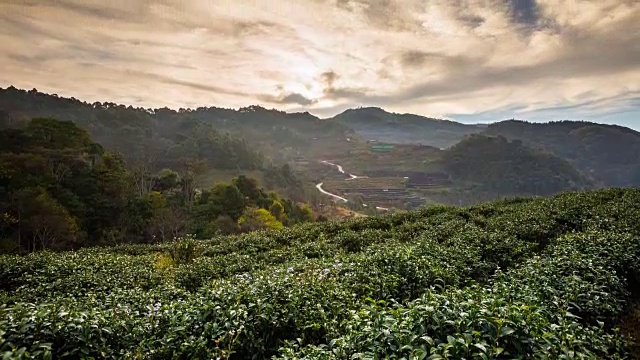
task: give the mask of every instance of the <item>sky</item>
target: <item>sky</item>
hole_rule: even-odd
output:
[[[513,118],[537,121],[570,119],[622,124],[640,130],[640,0],[187,0],[0,0],[0,86],[38,90],[88,101],[108,101],[143,107],[195,108],[201,106],[236,108],[255,104],[287,111],[307,111],[321,117],[330,117],[346,109],[361,106],[377,106],[393,112],[417,114],[471,123],[496,121]]]

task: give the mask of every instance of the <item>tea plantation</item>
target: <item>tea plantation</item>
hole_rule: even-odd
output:
[[[453,358],[503,359],[524,358],[549,359],[623,359],[632,357],[630,340],[616,329],[640,294],[640,190],[609,190],[563,194],[550,199],[513,199],[466,208],[432,207],[415,212],[337,222],[304,225],[273,232],[261,232],[201,241],[185,239],[172,243],[84,249],[79,251],[0,257],[0,354],[5,359],[75,359],[79,358],[172,359],[430,359]]]

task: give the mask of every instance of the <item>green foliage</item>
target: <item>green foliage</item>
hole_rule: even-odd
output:
[[[269,229],[273,230],[282,229],[283,225],[280,221],[266,209],[262,209],[249,207],[243,213],[238,222],[241,230],[246,231],[254,231],[264,229]]]
[[[536,149],[540,148],[553,153],[570,161],[582,172],[591,176],[599,183],[607,187],[632,187],[640,185],[640,161],[636,155],[640,152],[640,134],[630,129],[614,125],[598,124],[580,121],[562,121],[539,124],[513,120],[492,124],[485,130],[488,135],[500,135],[510,139],[517,139],[529,146]]]
[[[275,220],[281,221],[285,218],[286,214],[283,206],[279,201],[275,200],[274,201],[269,208],[269,212],[277,219]]]
[[[87,132],[78,128],[72,122],[61,122],[49,119],[33,119],[24,130],[9,129],[0,131],[0,138],[15,139],[0,146],[0,163],[8,164],[13,171],[0,175],[0,192],[5,195],[0,202],[0,211],[16,221],[0,223],[0,236],[15,239],[23,251],[33,251],[37,249],[62,249],[80,246],[87,239],[109,242],[118,241],[123,236],[109,236],[123,231],[124,216],[129,202],[130,189],[124,164],[118,156],[104,151],[100,145],[93,143]]]
[[[160,191],[166,191],[174,189],[179,185],[181,180],[179,175],[176,171],[169,169],[163,169],[158,173],[155,187]]]
[[[509,141],[503,137],[490,137],[479,135],[472,135],[443,152],[442,157],[438,162],[441,167],[452,176],[462,189],[455,190],[453,196],[457,196],[467,186],[467,191],[479,198],[489,199],[508,196],[527,195],[548,196],[564,191],[576,190],[589,188],[594,185],[567,161],[552,154],[534,150],[523,145],[521,141]]]
[[[186,238],[177,239],[172,242],[167,252],[158,254],[155,264],[155,267],[157,271],[164,275],[173,275],[175,268],[182,265],[187,265],[193,262],[199,255],[199,251],[195,240],[191,237],[184,237]]]
[[[564,194],[548,199],[522,199],[496,202],[468,208],[436,207],[379,217],[300,225],[275,231],[218,237],[206,241],[189,239],[150,245],[127,245],[57,253],[42,252],[24,256],[0,256],[0,349],[11,359],[22,353],[25,358],[43,358],[48,351],[53,358],[143,358],[150,359],[269,358],[298,359],[397,358],[414,359],[459,358],[499,359],[524,358],[628,358],[625,341],[615,329],[619,316],[625,313],[628,296],[640,277],[640,190],[607,190]],[[158,254],[173,254],[168,262],[162,266]],[[172,276],[158,270],[164,266]]]
[[[211,212],[214,218],[221,215],[227,215],[234,219],[239,219],[245,207],[245,196],[235,185],[219,183],[212,189],[207,201],[211,208]]]
[[[31,252],[44,249],[57,250],[73,249],[88,245],[113,245],[127,243],[169,241],[191,231],[200,237],[210,237],[218,233],[231,234],[239,231],[237,221],[249,205],[269,209],[273,201],[254,179],[238,175],[231,184],[220,183],[196,198],[195,177],[203,163],[198,161],[184,161],[180,174],[167,168],[154,176],[142,165],[128,172],[121,156],[105,151],[99,144],[93,142],[89,134],[72,123],[48,119],[34,119],[23,129],[0,130],[0,153],[0,235],[2,252]],[[290,225],[308,220],[297,215],[289,200],[284,199],[278,216],[283,220],[288,209],[295,213],[286,223]],[[280,222],[270,222],[271,218],[260,218],[255,227],[280,228]]]
[[[195,241],[192,237],[188,237],[174,241],[171,247],[169,254],[175,265],[179,265],[188,264],[192,262],[198,255],[197,245]]]

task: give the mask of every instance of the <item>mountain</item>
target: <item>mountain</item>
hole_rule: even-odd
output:
[[[511,120],[489,125],[484,133],[488,135],[499,135],[509,139],[517,139],[531,147],[548,151],[568,160],[579,170],[592,177],[603,185],[609,187],[634,187],[640,185],[640,133],[625,127],[620,126],[599,124],[581,121],[564,121],[544,123],[533,123]]]
[[[469,191],[477,198],[492,198],[509,196],[548,196],[565,191],[586,189],[594,187],[594,183],[574,167],[567,161],[556,155],[527,147],[519,140],[510,141],[501,136],[493,137],[474,134],[443,152],[440,159],[436,162],[440,169],[451,175],[458,192]]]
[[[343,124],[352,129],[359,135],[365,139],[398,144],[421,144],[444,148],[448,147],[463,139],[467,135],[481,132],[485,126],[479,125],[468,125],[451,121],[431,118],[410,114],[402,114],[390,113],[382,109],[374,107],[366,107],[368,108],[349,109],[330,120]]]
[[[0,90],[0,128],[24,129],[33,118],[48,118],[72,122],[89,133],[95,141],[110,151],[115,151],[121,155],[129,170],[152,177],[169,168],[178,172],[193,168],[199,169],[199,186],[208,187],[219,181],[228,181],[239,174],[248,174],[259,179],[267,189],[277,191],[298,201],[308,201],[307,192],[300,173],[293,173],[281,159],[274,159],[292,145],[302,149],[309,149],[309,139],[314,131],[331,135],[336,132],[341,135],[345,131],[342,126],[325,122],[308,114],[288,114],[256,107],[237,110],[214,108],[202,108],[194,110],[146,109],[105,102],[88,103],[72,98],[65,98],[32,90],[26,91],[11,87]]]
[[[93,137],[107,148],[114,149],[128,156],[132,156],[140,151],[141,146],[165,148],[173,144],[180,143],[187,138],[203,137],[203,126],[216,131],[218,137],[229,133],[228,141],[245,141],[267,158],[278,157],[284,149],[292,148],[295,153],[301,151],[311,153],[318,148],[322,149],[325,145],[314,146],[323,139],[330,139],[338,145],[346,143],[344,135],[350,133],[348,128],[338,123],[322,120],[308,113],[289,113],[252,106],[236,110],[212,107],[174,110],[166,108],[154,109],[137,108],[106,102],[87,103],[73,98],[64,98],[39,92],[35,90],[27,91],[9,87],[0,91],[0,126],[14,126],[18,123],[24,123],[32,118],[47,117],[72,121],[89,131]],[[234,160],[233,168],[254,168],[260,164],[244,164],[235,160],[233,154],[222,154],[226,159]]]
[[[327,198],[312,187],[334,176],[336,181],[324,185],[342,192],[383,191],[391,186],[405,191],[402,172],[442,171],[451,176],[453,186],[450,193],[434,201],[458,204],[461,198],[467,203],[514,195],[546,195],[566,190],[594,187],[640,187],[640,133],[623,127],[573,121],[554,122],[541,124],[510,120],[487,125],[472,125],[408,114],[395,114],[376,107],[350,109],[330,119],[322,119],[305,112],[291,113],[255,106],[236,109],[205,107],[194,109],[145,109],[105,102],[88,103],[75,99],[9,87],[0,91],[0,128],[22,128],[33,118],[52,118],[72,121],[108,150],[121,153],[129,169],[143,165],[143,170],[155,174],[165,168],[183,170],[185,162],[204,161],[209,172],[204,177],[207,184],[217,181],[227,181],[240,174],[251,172],[267,189],[276,190],[298,201],[308,201],[312,195],[321,204]],[[340,173],[316,160],[328,160],[341,165],[352,174],[370,175],[370,179],[344,182]],[[423,151],[428,146],[437,147],[427,155]],[[373,168],[380,173],[376,177],[369,174]],[[377,140],[380,144],[365,144],[370,140]]]

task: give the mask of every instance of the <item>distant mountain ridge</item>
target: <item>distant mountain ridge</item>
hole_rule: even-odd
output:
[[[365,108],[350,109],[329,119],[345,125],[352,129],[363,138],[384,142],[402,144],[421,144],[444,148],[448,147],[460,141],[468,135],[481,132],[485,127],[484,125],[471,125],[459,123],[454,121],[431,118],[412,114],[401,114],[391,113],[377,107],[369,107]]]
[[[276,161],[287,162],[296,157],[317,158],[331,153],[348,154],[354,143],[370,140],[393,144],[419,144],[443,148],[450,148],[472,135],[501,136],[511,141],[518,140],[528,148],[550,154],[566,161],[594,182],[595,186],[616,187],[640,187],[640,133],[622,126],[598,124],[584,121],[561,121],[545,123],[533,123],[517,120],[506,120],[487,125],[471,125],[416,115],[391,113],[376,107],[350,109],[331,118],[322,119],[307,112],[291,113],[254,106],[237,109],[210,107],[174,110],[166,108],[146,109],[108,103],[89,103],[42,93],[34,90],[26,91],[11,87],[0,90],[0,127],[10,127],[35,117],[50,117],[73,121],[90,132],[104,146],[131,155],[143,147],[177,145],[191,149],[201,156],[207,156],[206,150],[213,154],[224,154],[225,159],[213,160],[214,165],[251,169],[257,167],[264,161]],[[220,146],[216,149],[204,145],[211,139]]]

